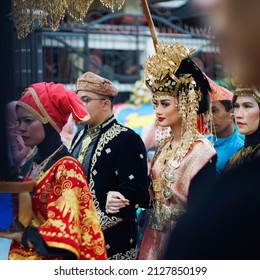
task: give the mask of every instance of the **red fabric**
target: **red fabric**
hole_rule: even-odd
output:
[[[212,90],[212,92],[209,92],[210,98],[212,103],[213,102],[224,100],[227,100],[232,101],[233,95],[234,94],[227,89],[222,86],[221,86],[217,84],[204,73],[204,74],[208,80],[209,83]]]
[[[40,234],[49,247],[65,249],[73,253],[81,260],[106,260],[107,256],[104,237],[93,200],[83,169],[75,159],[71,157],[64,157],[54,164],[37,182],[32,193],[33,216],[32,225],[37,226]],[[9,259],[15,260],[26,259],[28,260],[59,259],[54,257],[40,256],[34,248],[31,249],[23,247],[20,243],[13,242],[10,249],[9,255]]]
[[[89,119],[88,113],[82,102],[75,92],[67,89],[61,84],[41,82],[30,85],[24,92],[22,96],[19,100],[18,105],[22,105],[21,102],[25,103],[31,107],[35,110],[45,119],[46,118],[39,107],[36,103],[35,99],[29,89],[33,89],[36,93],[39,99],[41,104],[44,108],[51,119],[54,121],[61,131],[64,125],[66,124],[71,113],[76,123],[85,121]]]

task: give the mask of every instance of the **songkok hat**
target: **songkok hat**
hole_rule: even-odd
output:
[[[89,115],[85,107],[80,99],[76,93],[72,91],[67,89],[61,84],[56,84],[52,82],[48,83],[44,82],[41,82],[30,85],[22,94],[22,97],[18,100],[17,105],[22,107],[29,111],[38,119],[45,124],[50,123],[59,134],[63,127],[67,122],[70,115],[71,114],[76,123],[86,122],[89,118]]]
[[[260,88],[253,86],[249,87],[239,87],[235,89],[234,94],[234,98],[238,98],[236,97],[238,96],[252,96],[260,105]],[[234,99],[232,100],[234,103]]]
[[[192,59],[191,56],[196,50],[191,49],[176,42],[175,44],[164,43],[158,44],[155,55],[149,57],[144,65],[144,77],[146,85],[152,92],[154,96],[165,95],[178,97],[181,93],[192,96],[188,99],[193,99],[194,96],[198,103],[197,113],[200,114],[206,112],[209,108],[210,101],[208,91],[211,90],[208,82],[202,71],[199,68]]]
[[[219,85],[216,83],[210,78],[205,74],[204,74],[208,80],[209,84],[211,88],[211,92],[209,93],[211,101],[212,102],[220,101],[225,100],[232,101],[233,97],[233,93],[229,91],[229,90],[224,87]]]
[[[91,72],[87,72],[78,78],[78,79],[76,83],[76,89],[78,94],[78,91],[87,91],[95,93],[100,95],[113,97],[117,96],[118,92],[117,88],[115,87],[111,81]]]

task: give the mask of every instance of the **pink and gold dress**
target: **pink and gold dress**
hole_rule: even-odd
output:
[[[193,179],[206,164],[211,161],[211,160],[216,153],[213,147],[209,141],[203,137],[199,137],[191,146],[187,154],[182,158],[181,162],[177,162],[173,159],[175,151],[171,149],[172,138],[165,140],[163,144],[159,145],[158,149],[156,153],[152,167],[151,174],[152,187],[151,194],[152,207],[149,211],[147,224],[140,247],[139,260],[148,260],[163,259],[165,254],[170,236],[178,220],[185,211],[187,204],[187,199],[191,182]]]

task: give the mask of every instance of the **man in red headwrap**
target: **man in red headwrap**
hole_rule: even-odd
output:
[[[232,112],[232,101],[233,95],[230,91],[223,87],[218,85],[208,77],[207,78],[212,90],[210,94],[211,101],[212,119],[212,124],[209,125],[209,130],[213,133],[207,137],[213,143],[218,155],[217,166],[217,171],[218,175],[221,175],[229,159],[243,146],[244,142],[239,136],[237,132],[234,128],[234,120]]]
[[[118,91],[112,82],[91,72],[86,72],[77,81],[76,87],[78,95],[85,105],[91,117],[84,129],[75,136],[71,149],[73,156],[77,158],[82,164],[88,179],[104,234],[107,248],[108,259],[136,259],[136,254],[137,230],[136,211],[139,206],[148,196],[148,182],[146,158],[146,150],[140,136],[130,129],[118,123],[112,113],[112,108],[113,100],[117,95]],[[120,211],[113,211],[113,207],[108,210],[106,206],[107,196],[110,198],[121,198],[125,205]]]
[[[86,122],[89,118],[88,112],[77,95],[73,92],[64,88],[62,84],[47,83],[43,82],[30,85],[24,92],[17,104],[18,127],[26,147],[37,147],[37,152],[22,168],[21,174],[26,176],[35,181],[35,185],[31,193],[19,193],[18,218],[20,231],[9,233],[0,233],[0,236],[13,239],[9,254],[9,259],[28,259],[32,260],[49,259],[107,259],[104,238],[90,190],[82,167],[74,158],[70,156],[68,151],[61,141],[60,132],[71,114],[75,122]]]

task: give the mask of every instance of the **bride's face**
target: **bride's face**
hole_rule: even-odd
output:
[[[173,127],[181,124],[181,118],[179,114],[178,107],[178,103],[176,98],[175,97],[167,96],[162,96],[158,97],[154,97],[152,103],[153,101],[154,109],[156,114],[156,118],[159,126],[164,127]]]

